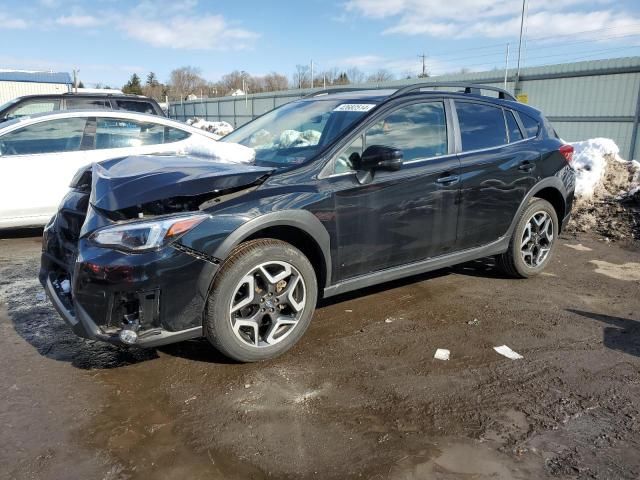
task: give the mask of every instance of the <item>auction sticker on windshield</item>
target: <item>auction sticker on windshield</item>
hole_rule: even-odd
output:
[[[374,104],[342,104],[334,109],[334,111],[357,112],[367,112],[376,106]]]

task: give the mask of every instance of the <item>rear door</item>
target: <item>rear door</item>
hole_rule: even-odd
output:
[[[441,101],[421,101],[403,105],[379,116],[354,142],[334,159],[334,174],[324,180],[327,188],[333,190],[336,213],[338,267],[335,272],[340,280],[414,262],[446,253],[455,247],[458,185],[457,179],[459,162],[450,143],[453,128],[448,124],[447,103]],[[399,171],[376,171],[373,180],[366,184],[359,184],[353,169],[353,155],[372,145],[383,145],[402,149],[405,162]]]
[[[84,141],[87,118],[59,118],[32,124],[12,131],[0,136],[0,220],[23,219],[20,224],[41,223],[55,213],[58,204],[65,194],[72,179],[78,169],[90,162]]]
[[[458,227],[458,241],[459,249],[471,248],[487,244],[503,236],[507,231],[524,197],[535,182],[535,169],[540,156],[534,147],[534,142],[525,140],[520,127],[511,111],[494,104],[477,101],[456,101],[455,102],[460,137],[461,193]]]

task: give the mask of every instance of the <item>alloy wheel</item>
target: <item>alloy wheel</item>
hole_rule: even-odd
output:
[[[547,212],[543,211],[538,211],[530,217],[525,227],[521,240],[521,245],[520,249],[523,260],[528,267],[532,268],[536,268],[543,264],[548,257],[551,250],[554,239],[554,227],[553,220]]]
[[[274,345],[285,339],[295,328],[303,313],[306,302],[306,288],[304,280],[298,270],[290,264],[282,261],[269,261],[256,266],[242,278],[235,288],[230,307],[230,319],[233,332],[240,341],[252,347],[266,347]]]

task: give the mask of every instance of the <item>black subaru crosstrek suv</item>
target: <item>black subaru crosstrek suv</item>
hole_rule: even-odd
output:
[[[45,229],[40,279],[57,310],[80,337],[150,347],[203,336],[226,355],[240,361],[256,361],[280,355],[298,341],[310,323],[318,299],[482,257],[496,256],[498,265],[512,277],[529,277],[540,273],[550,261],[558,235],[569,218],[574,194],[573,148],[563,143],[540,111],[517,102],[507,91],[482,85],[418,84],[396,90],[323,91],[284,105],[239,128],[222,140],[254,148],[256,158],[250,163],[235,161],[216,162],[190,157],[128,157],[101,162],[77,173],[57,213]]]

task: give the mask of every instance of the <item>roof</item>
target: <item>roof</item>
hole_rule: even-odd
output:
[[[76,110],[65,110],[53,112],[43,112],[10,120],[0,123],[0,132],[3,133],[14,129],[9,127],[21,128],[23,126],[49,119],[83,117],[118,118],[127,119],[153,123],[170,126],[202,135],[208,137],[212,137],[209,132],[163,116],[142,113],[124,110],[98,109],[80,109]]]
[[[64,84],[71,85],[72,81],[70,75],[65,72],[42,72],[20,71],[0,71],[0,81],[24,82],[41,83]]]

